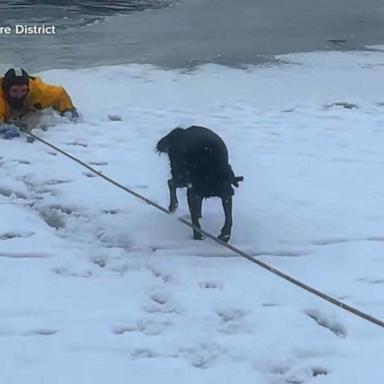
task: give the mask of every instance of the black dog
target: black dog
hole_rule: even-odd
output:
[[[235,177],[232,169],[228,162],[228,152],[225,144],[221,138],[212,131],[206,128],[198,126],[192,126],[186,129],[176,128],[157,143],[156,150],[161,153],[167,153],[169,157],[172,177],[168,182],[170,194],[170,202],[169,209],[172,213],[177,209],[178,203],[176,192],[176,188],[188,187],[187,196],[192,222],[196,227],[200,228],[199,219],[201,217],[202,199],[215,196],[221,197],[225,216],[225,223],[218,238],[226,242],[230,239],[232,224],[232,196],[234,192],[232,185],[238,187],[238,182],[243,180],[243,177]],[[202,234],[194,229],[194,239],[203,239]]]

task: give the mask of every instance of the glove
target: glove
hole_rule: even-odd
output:
[[[66,117],[69,121],[73,122],[77,122],[79,119],[79,115],[76,108],[74,108],[63,112],[61,112],[61,116],[64,117]]]
[[[18,128],[14,125],[1,125],[0,128],[0,134],[4,139],[9,140],[10,140],[16,137],[20,137],[20,134]]]

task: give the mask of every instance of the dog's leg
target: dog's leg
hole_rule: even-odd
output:
[[[202,204],[203,198],[202,196],[198,196],[197,206],[197,210],[198,218],[201,218],[202,216]]]
[[[221,240],[225,242],[228,242],[230,238],[231,234],[232,222],[232,196],[228,196],[226,197],[222,197],[222,203],[224,211],[225,217],[225,222],[223,227],[222,227],[220,235],[217,237]]]
[[[170,212],[174,212],[177,210],[178,204],[177,196],[176,191],[176,186],[173,180],[174,179],[169,179],[168,182],[169,189],[170,195],[170,199],[169,210]]]
[[[200,196],[194,193],[192,189],[188,188],[187,193],[188,203],[191,215],[192,224],[199,228],[200,228],[199,217],[201,214],[202,196]],[[194,238],[196,240],[200,240],[204,239],[204,236],[199,232],[195,230],[193,230]]]

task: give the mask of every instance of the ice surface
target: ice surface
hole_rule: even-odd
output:
[[[194,242],[190,229],[119,190],[38,142],[28,144],[24,137],[0,141],[0,199],[2,218],[0,225],[0,336],[1,382],[9,384],[74,383],[235,383],[377,383],[382,381],[383,330],[326,303],[260,269],[210,241]],[[232,165],[236,173],[245,177],[234,198],[234,225],[232,243],[291,275],[379,318],[384,318],[383,277],[383,219],[384,193],[382,179],[384,131],[383,52],[358,52],[291,55],[279,57],[287,63],[276,67],[254,67],[244,71],[209,64],[193,72],[162,70],[152,66],[134,65],[78,70],[52,70],[41,74],[46,81],[65,85],[81,112],[83,121],[75,125],[55,117],[46,131],[36,129],[36,133],[131,188],[166,207],[168,162],[153,151],[156,141],[176,125],[204,124],[219,133],[228,145]],[[224,219],[218,200],[205,201],[202,226],[216,235]],[[186,201],[181,190],[178,215],[188,216]]]

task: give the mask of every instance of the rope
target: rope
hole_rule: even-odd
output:
[[[190,222],[178,216],[177,220],[198,232],[222,246],[230,250],[249,261],[274,274],[299,287],[336,306],[372,323],[384,328],[384,321],[383,321],[342,302],[298,280],[283,272],[272,267],[266,263],[254,258],[249,254],[232,245],[222,241],[208,232],[194,225]],[[69,158],[110,183],[139,199],[167,214],[171,213],[165,208],[136,192],[128,188],[85,163],[79,159],[56,146],[28,131],[20,127],[20,130],[42,143]]]

